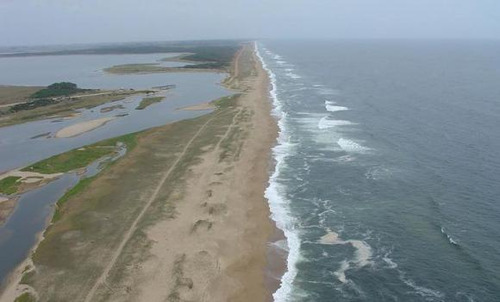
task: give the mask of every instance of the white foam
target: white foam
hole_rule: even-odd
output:
[[[410,287],[415,290],[415,292],[421,296],[425,297],[436,298],[440,299],[444,298],[444,294],[436,290],[433,290],[425,287],[419,286],[412,280],[402,277],[401,279],[404,283]]]
[[[335,103],[330,101],[325,101],[325,107],[327,111],[331,112],[344,111],[349,110],[349,108],[342,106],[335,105]]]
[[[291,78],[294,79],[301,79],[302,77],[292,72],[287,72],[286,75]]]
[[[367,266],[372,264],[371,260],[372,254],[371,248],[365,241],[352,239],[348,240],[342,240],[338,234],[327,228],[327,233],[321,237],[319,242],[322,244],[327,244],[334,245],[339,244],[343,245],[345,244],[349,244],[355,248],[355,253],[353,259],[348,261],[344,260],[342,261],[339,269],[334,273],[337,277],[342,283],[346,283],[347,279],[344,272],[353,268],[359,268]]]
[[[272,243],[272,245],[279,249],[287,252],[289,251],[287,242],[284,238],[283,240],[279,240]]]
[[[370,150],[370,149],[359,144],[351,140],[343,138],[340,138],[337,142],[337,143],[340,147],[340,148],[346,152],[353,153],[363,153]]]
[[[324,86],[320,85],[319,86],[315,85],[313,86],[318,90],[318,94],[323,95],[337,95],[338,93],[338,91],[333,89],[328,88],[324,88]]]
[[[298,79],[302,78],[302,77],[298,75],[295,72],[294,74],[294,69],[292,68],[286,68],[285,70],[285,74],[289,77],[293,79]]]
[[[338,157],[333,160],[336,162],[343,163],[347,162],[351,162],[355,160],[356,158],[354,156],[348,155],[344,155],[339,157]]]
[[[389,256],[389,253],[388,253],[386,254],[385,254],[383,258],[382,258],[385,263],[387,264],[389,269],[394,269],[398,267],[398,264],[393,261]]]
[[[284,194],[284,187],[277,181],[284,166],[284,162],[286,158],[291,151],[292,145],[289,141],[286,128],[286,115],[278,98],[277,91],[276,76],[267,66],[259,51],[259,47],[256,42],[255,47],[255,52],[263,67],[269,75],[271,86],[270,94],[273,104],[273,114],[277,117],[279,129],[278,143],[272,150],[273,156],[276,162],[275,168],[269,180],[268,186],[265,192],[265,196],[268,200],[271,212],[271,217],[276,223],[277,227],[283,231],[287,240],[288,249],[287,264],[287,270],[281,279],[280,287],[273,295],[274,301],[280,302],[289,300],[291,294],[293,281],[297,275],[296,264],[300,255],[300,241],[298,235],[293,226],[293,221],[288,209],[289,200],[287,200]],[[275,54],[275,59],[280,59],[280,57]]]
[[[343,120],[332,120],[327,118],[329,117],[322,117],[318,123],[318,128],[321,129],[326,129],[333,128],[339,126],[352,125],[353,123],[349,121]]]
[[[459,245],[457,241],[456,241],[447,233],[443,227],[441,227],[441,233],[446,236],[446,237],[448,240],[450,244],[458,246]]]
[[[372,167],[374,168],[370,168],[365,174],[365,177],[368,179],[375,180],[375,181],[383,179],[388,177],[392,175],[394,171],[394,169],[390,169],[385,167]]]
[[[336,272],[335,270],[334,274],[338,279],[340,282],[345,283],[347,282],[347,279],[345,273],[350,267],[350,265],[348,261],[344,260],[341,263],[340,267]]]

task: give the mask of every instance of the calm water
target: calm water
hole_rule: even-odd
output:
[[[16,208],[9,219],[4,225],[0,226],[0,282],[5,280],[9,273],[17,267],[25,258],[37,240],[36,236],[45,229],[46,225],[54,210],[54,203],[63,196],[65,192],[75,185],[81,178],[94,176],[100,172],[104,163],[108,161],[113,161],[126,154],[126,148],[122,145],[118,150],[117,154],[112,157],[105,157],[90,164],[83,175],[79,175],[75,172],[69,172],[44,186],[25,193],[19,199]]]
[[[134,96],[122,101],[105,104],[88,110],[81,110],[79,117],[67,120],[51,119],[0,128],[0,159],[0,172],[20,167],[66,151],[105,139],[150,128],[179,120],[198,116],[204,113],[200,111],[190,111],[176,110],[179,108],[213,100],[230,93],[220,85],[226,74],[208,73],[170,73],[127,75],[110,75],[102,72],[103,68],[117,64],[154,62],[159,59],[171,56],[171,54],[153,54],[151,55],[102,55],[12,58],[0,58],[0,85],[46,85],[59,81],[71,81],[84,88],[127,88],[144,89],[167,84],[175,84],[176,88],[166,93],[166,99],[143,110],[134,110],[143,96]],[[93,131],[71,138],[54,138],[55,133],[64,127],[87,120],[118,115],[127,113],[128,116],[120,117]],[[125,108],[101,114],[100,109],[111,105],[121,105]],[[50,137],[32,138],[48,132]]]
[[[289,270],[280,289],[275,295],[276,301],[500,301],[500,157],[500,42],[390,42],[270,42],[260,43],[260,53],[274,77],[275,113],[280,119],[280,144],[273,150],[278,165],[267,191],[274,218],[286,232],[289,248]]]
[[[179,62],[161,62],[160,59],[179,55],[175,54],[134,54],[112,55],[78,55],[56,56],[43,56],[0,58],[0,85],[28,85],[35,86],[40,85],[45,86],[56,82],[67,81],[76,83],[82,88],[93,88],[112,89],[125,88],[142,89],[165,84],[174,81],[176,82],[189,80],[190,75],[182,77],[177,74],[165,74],[120,75],[110,74],[103,72],[103,68],[124,64],[159,63],[163,66],[175,67],[187,64]]]

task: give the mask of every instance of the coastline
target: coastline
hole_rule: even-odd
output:
[[[276,142],[277,132],[276,120],[270,115],[272,105],[269,98],[269,77],[257,57],[251,44],[241,50],[245,55],[238,54],[234,69],[238,72],[232,76],[238,79],[236,86],[245,93],[238,99],[230,122],[218,140],[215,150],[201,154],[201,160],[188,169],[185,187],[189,188],[181,198],[183,202],[175,204],[177,214],[175,219],[160,219],[144,230],[152,245],[149,259],[141,260],[141,268],[128,275],[127,280],[120,280],[117,284],[125,283],[134,288],[130,294],[137,301],[156,301],[167,294],[165,284],[159,277],[173,278],[167,273],[179,264],[178,255],[182,255],[182,276],[171,281],[177,295],[202,298],[214,301],[268,301],[278,285],[275,274],[269,279],[269,259],[277,259],[270,241],[283,239],[270,217],[269,205],[264,196],[272,164],[271,149]],[[235,155],[231,154],[231,160],[220,160],[227,140],[231,141],[238,132],[245,133],[233,139],[238,145]],[[23,267],[22,264],[9,280],[14,289],[21,279]],[[199,202],[208,197],[226,200],[212,205],[207,201],[200,206]],[[113,274],[114,261],[121,265],[118,253],[107,273],[103,274],[104,279]],[[103,289],[98,281],[94,285],[96,295],[103,295]],[[16,296],[8,295],[4,291],[1,301],[12,301]],[[196,255],[188,256],[192,249],[201,250]],[[181,231],[186,228],[190,234],[190,239]],[[186,146],[187,149],[193,140],[198,138],[198,132]],[[217,113],[204,124],[217,118]],[[94,295],[86,296],[86,300],[91,301]],[[183,283],[191,279],[191,287]],[[43,248],[47,249],[48,242],[44,241]],[[224,109],[219,111],[218,115],[228,111]],[[154,129],[146,132],[151,133],[160,131]],[[224,171],[214,175],[214,170]],[[17,289],[27,289],[26,284]],[[179,243],[174,248],[170,243]],[[158,271],[159,266],[165,270]],[[161,181],[158,190],[162,188]],[[132,274],[138,274],[136,279]]]

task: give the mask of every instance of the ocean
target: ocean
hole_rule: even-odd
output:
[[[271,96],[280,132],[273,154],[276,164],[266,192],[273,218],[288,240],[282,246],[288,250],[287,270],[274,297],[276,301],[500,301],[500,41],[347,41],[264,41],[257,43],[257,52],[271,77]]]

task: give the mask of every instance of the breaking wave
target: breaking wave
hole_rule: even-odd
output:
[[[293,220],[289,212],[288,207],[289,202],[285,196],[284,191],[285,189],[283,185],[279,183],[278,179],[285,164],[285,159],[290,153],[293,146],[289,141],[285,122],[286,120],[286,114],[283,110],[277,94],[276,80],[276,76],[268,66],[259,51],[259,47],[256,43],[255,48],[255,52],[263,67],[267,72],[269,76],[271,84],[271,89],[270,94],[273,105],[273,114],[277,117],[279,129],[278,143],[272,150],[273,156],[276,164],[274,171],[270,177],[268,186],[265,192],[265,196],[268,200],[271,212],[271,217],[276,223],[277,227],[283,231],[287,240],[287,247],[288,251],[287,262],[287,270],[282,277],[280,287],[273,295],[274,301],[280,302],[288,300],[292,290],[292,283],[296,276],[297,272],[295,266],[299,258],[300,242],[298,235],[293,226]],[[274,55],[275,60],[281,59],[279,55]],[[273,54],[267,50],[264,50],[269,56]]]
[[[335,103],[331,101],[325,101],[325,107],[327,111],[332,112],[342,111],[349,110],[349,108],[342,106],[335,105]]]

